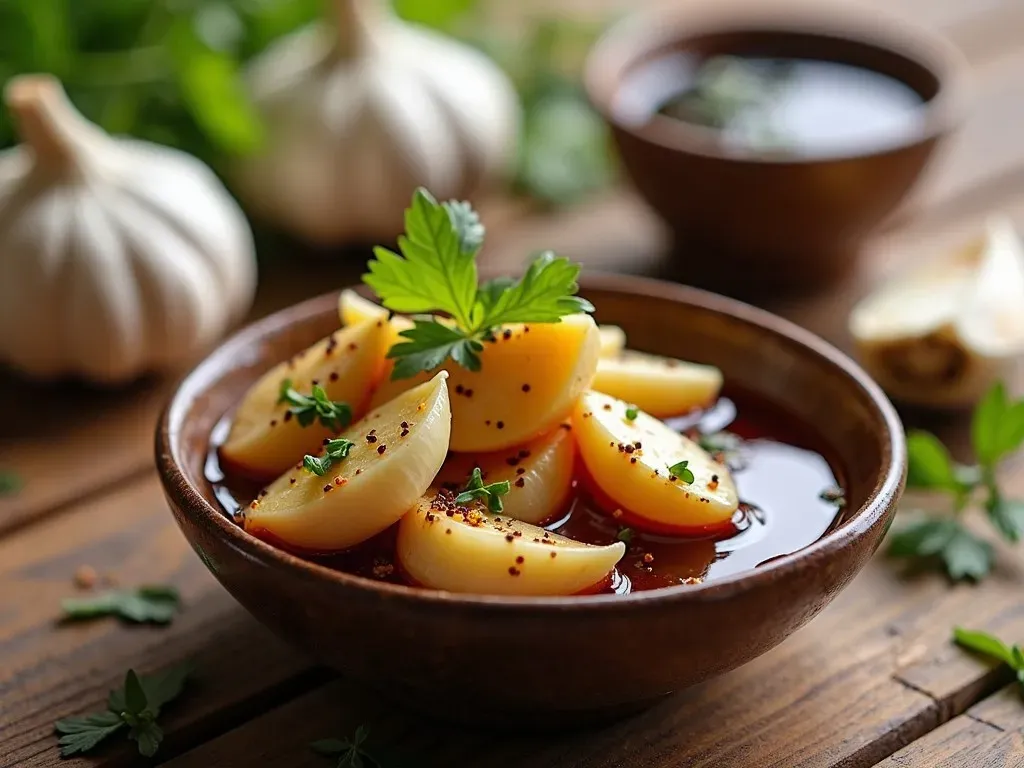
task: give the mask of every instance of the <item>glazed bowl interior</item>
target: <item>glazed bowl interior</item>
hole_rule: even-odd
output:
[[[444,702],[476,704],[517,716],[570,719],[636,706],[736,666],[772,647],[815,614],[854,576],[879,543],[902,487],[906,456],[900,424],[884,395],[852,361],[819,339],[761,311],[693,289],[621,276],[590,276],[580,291],[597,305],[597,320],[623,326],[634,348],[720,366],[727,381],[767,401],[819,433],[845,486],[848,504],[840,524],[811,546],[751,570],[708,583],[629,594],[558,597],[500,597],[439,592],[373,581],[306,562],[244,533],[222,513],[206,473],[212,431],[235,407],[246,390],[264,371],[338,328],[336,294],[320,297],[260,321],[226,342],[188,376],[167,407],[157,433],[157,463],[172,510],[189,541],[216,577],[257,617],[282,636],[344,672],[384,687],[412,704],[429,707]],[[479,649],[500,647],[503,663],[518,670],[514,691],[490,674],[490,656]],[[557,663],[560,686],[550,685],[550,662]],[[595,676],[591,670],[601,668],[618,669],[614,676]],[[639,635],[644,637],[644,653],[636,653]]]

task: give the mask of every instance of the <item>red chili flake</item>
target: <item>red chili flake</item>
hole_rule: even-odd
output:
[[[355,472],[355,475],[360,475],[362,470],[359,468],[357,468]]]
[[[643,561],[645,564],[649,564],[653,562],[654,558],[653,554],[648,552],[643,555]]]
[[[504,427],[504,422],[502,421],[498,421],[495,426],[499,429],[503,429]]]
[[[514,536],[514,535],[510,533],[511,534],[506,534],[505,539],[509,542],[513,542],[515,537]]]
[[[354,342],[352,342],[348,344],[348,349],[351,351],[355,351],[358,347],[358,345]]]
[[[514,566],[510,566],[508,570],[509,574],[512,576],[517,576],[521,573],[519,569]]]
[[[322,441],[322,445],[326,446],[327,445],[329,444],[330,440],[329,438],[324,438]],[[298,466],[301,468],[301,465]]]
[[[556,552],[552,550],[550,553],[550,557],[553,559],[557,557],[557,552]]]
[[[668,479],[669,479],[670,482],[675,482],[677,479],[678,478],[674,475],[670,475]]]
[[[463,394],[464,390],[464,389],[463,385],[459,384],[455,386],[455,390],[456,394]]]
[[[402,421],[400,425],[402,429],[408,429],[409,425],[407,421]]]
[[[530,384],[526,383],[524,383],[521,388],[524,393],[526,393],[530,392],[531,388]]]
[[[632,445],[625,445],[624,448],[625,453],[630,454],[631,454],[636,450],[634,446]]]
[[[365,439],[368,443],[372,444],[377,442],[377,438],[373,433],[366,435]]]
[[[465,389],[464,394],[467,398],[471,398],[473,395],[473,390],[471,389]]]
[[[602,406],[604,411],[610,411],[612,410],[612,406],[610,404],[606,403]]]
[[[525,483],[524,479],[523,477],[519,477],[515,482],[515,486],[520,488],[524,487]]]
[[[520,467],[516,469],[516,474],[519,475],[525,474],[525,468]]]
[[[297,481],[297,479],[293,477],[289,479],[290,484],[295,484]]]
[[[284,412],[283,418],[284,422],[288,422],[293,418],[293,414],[291,410]]]
[[[311,385],[315,385],[314,386],[319,384],[319,380],[317,379],[312,379],[311,381]]]
[[[386,450],[386,445],[382,444],[376,448],[378,449],[377,450],[378,454],[383,454]]]
[[[512,335],[512,331],[509,329],[505,329],[502,335],[505,340],[511,339]]]
[[[265,489],[261,489],[263,490],[260,490],[258,495],[259,497],[263,497],[267,495],[269,490]]]
[[[640,441],[636,441],[633,443],[634,447],[634,448],[638,449],[638,450],[642,448],[642,444]]]
[[[340,376],[337,372],[331,372],[329,375],[329,379],[331,382],[335,382],[339,380]]]
[[[323,487],[323,491],[326,493],[332,490],[333,486],[329,484],[328,484]]]
[[[345,485],[348,481],[346,479],[339,476],[340,477],[335,477],[334,481],[333,481],[335,485],[340,487],[341,486]]]
[[[525,560],[525,558],[521,555],[516,557],[516,563],[518,564],[523,564]]]
[[[636,464],[638,460],[636,457],[631,457],[630,459],[630,463],[632,464]]]
[[[515,456],[505,458],[505,462],[510,466],[516,466],[519,462],[519,458]]]
[[[524,326],[523,331],[524,333],[528,333],[530,331],[530,327],[528,326]]]
[[[571,431],[572,428],[570,423],[562,423],[561,425],[560,423],[560,428],[566,431]]]
[[[489,420],[485,420],[485,424],[486,426],[490,426],[491,425],[491,421]]]
[[[408,435],[409,434],[409,430],[404,428],[400,434],[400,437],[404,437]]]
[[[445,532],[446,534],[450,534],[452,533],[452,529],[451,528],[447,528]]]
[[[518,530],[517,530],[513,532],[513,535],[516,537],[520,537],[522,536],[522,532]]]

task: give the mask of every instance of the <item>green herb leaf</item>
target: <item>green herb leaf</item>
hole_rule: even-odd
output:
[[[393,0],[393,6],[395,12],[404,19],[435,28],[448,31],[453,22],[477,5],[477,0]]]
[[[635,421],[639,415],[639,411],[637,407],[633,405],[628,405],[625,411],[625,418],[629,421]]]
[[[691,484],[694,482],[695,478],[692,472],[688,467],[688,460],[683,460],[673,465],[669,465],[668,468],[670,475],[676,477],[686,484]]]
[[[975,409],[972,424],[972,443],[977,458],[983,465],[991,467],[1005,455],[1018,449],[1024,441],[1024,401],[1010,402],[1004,385],[1000,382],[992,387]]]
[[[304,395],[294,389],[290,379],[284,379],[281,384],[278,402],[293,405],[289,410],[301,427],[307,427],[318,421],[323,426],[336,432],[340,432],[352,422],[352,412],[350,406],[343,402],[330,400],[323,388],[313,384],[310,396]]]
[[[482,246],[486,231],[477,213],[467,201],[448,201],[442,204],[448,214],[452,225],[457,235],[460,251],[465,256],[474,257]]]
[[[331,738],[314,741],[309,744],[310,749],[320,756],[332,758],[337,757],[336,768],[385,768],[385,763],[381,760],[368,752],[363,745],[367,742],[369,735],[369,729],[361,724],[356,730],[352,740]]]
[[[331,467],[347,457],[355,443],[345,438],[339,438],[327,441],[322,457],[316,457],[306,454],[303,459],[303,465],[306,470],[318,476],[323,476],[329,471]]]
[[[59,720],[55,723],[55,731],[61,735],[58,742],[62,758],[92,750],[102,741],[127,725],[117,713],[108,711],[80,717],[70,717]]]
[[[7,495],[15,495],[21,488],[23,483],[19,475],[10,471],[0,471],[0,497]]]
[[[111,691],[108,698],[108,710],[82,717],[63,718],[55,723],[55,729],[61,736],[58,742],[63,757],[90,751],[106,738],[126,726],[130,727],[129,738],[137,742],[139,752],[145,756],[152,756],[157,750],[163,737],[162,731],[154,722],[163,706],[179,695],[192,668],[191,663],[187,662],[151,675],[137,675],[134,670],[128,670],[123,687]]]
[[[990,544],[978,538],[962,527],[958,520],[950,518],[941,518],[921,521],[894,533],[890,538],[888,553],[891,557],[934,559],[943,564],[952,581],[967,579],[978,581],[988,574],[991,569],[994,553]]]
[[[487,329],[511,323],[548,322],[557,322],[565,315],[583,312],[593,312],[595,307],[586,300],[574,295],[578,288],[577,280],[581,267],[548,251],[543,253],[532,262],[522,278],[503,292],[481,321],[480,325]]]
[[[467,337],[461,330],[430,320],[414,319],[414,327],[401,332],[400,336],[408,341],[393,344],[386,357],[396,360],[391,376],[393,380],[408,378],[424,371],[431,371],[438,367],[450,356],[468,370],[475,371],[480,369],[479,353],[484,347],[478,340]]]
[[[1005,539],[1016,544],[1024,534],[1024,501],[1018,500],[1004,499],[996,492],[992,492],[986,504],[986,511],[992,523]]]
[[[146,721],[132,728],[129,734],[129,738],[136,741],[139,753],[144,756],[151,757],[157,752],[163,739],[163,730],[154,722]]]
[[[622,542],[629,546],[632,542],[634,536],[634,532],[631,528],[625,527],[619,530],[616,537],[617,540]]]
[[[84,620],[114,615],[131,622],[142,623],[148,622],[162,624],[170,623],[178,609],[180,600],[177,590],[170,586],[155,585],[142,587],[132,590],[122,590],[110,591],[93,596],[80,598],[67,598],[60,603],[66,620]]]
[[[952,460],[946,448],[935,435],[922,431],[914,431],[907,434],[908,466],[907,486],[911,488],[951,489],[956,486]]]
[[[481,471],[479,467],[474,467],[466,488],[455,498],[456,504],[465,504],[475,500],[483,500],[491,512],[500,513],[503,509],[502,495],[508,494],[512,486],[507,480],[484,485]]]
[[[125,695],[124,700],[126,712],[137,716],[142,714],[147,707],[147,697],[138,676],[135,671],[130,669],[126,675],[124,686]]]
[[[393,311],[411,313],[448,312],[463,329],[471,328],[477,290],[477,271],[473,252],[462,251],[462,237],[447,209],[436,201],[425,189],[419,188],[414,194],[412,204],[405,214],[405,235],[399,238],[400,255],[380,246],[374,249],[375,259],[368,262],[369,272],[362,278],[380,297],[384,306]]]
[[[517,283],[513,277],[504,276],[487,281],[481,285],[478,291],[477,298],[477,303],[482,309],[485,316],[492,312],[494,306],[505,291]]]
[[[993,635],[982,631],[965,629],[958,627],[954,629],[954,640],[958,645],[981,654],[997,659],[1015,669],[1024,669],[1024,665],[1019,663],[1019,649],[1015,645],[1013,650]],[[1016,655],[1014,649],[1018,650]]]

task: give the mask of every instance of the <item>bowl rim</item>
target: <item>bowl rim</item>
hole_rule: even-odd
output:
[[[820,163],[884,156],[930,141],[952,130],[961,121],[966,109],[969,90],[970,68],[961,51],[944,36],[886,8],[845,3],[816,3],[809,0],[774,0],[771,4],[753,0],[727,0],[694,8],[693,3],[658,5],[626,16],[610,26],[587,53],[582,80],[590,102],[610,126],[661,148],[730,163],[769,166],[804,166]],[[675,44],[702,37],[738,33],[793,35],[845,41],[909,60],[931,74],[938,83],[938,93],[922,105],[923,122],[909,137],[859,151],[837,151],[801,156],[759,154],[721,146],[715,139],[715,130],[658,114],[639,126],[620,119],[613,108],[622,76],[640,61]]]
[[[181,424],[192,403],[233,366],[233,361],[248,358],[263,337],[337,307],[338,290],[286,307],[243,328],[213,350],[178,384],[159,417],[155,438],[156,465],[165,492],[175,506],[209,534],[226,538],[231,546],[265,565],[283,569],[298,577],[328,582],[386,598],[421,605],[469,606],[499,610],[546,608],[566,610],[608,610],[650,603],[720,600],[801,570],[841,552],[880,523],[893,508],[904,486],[907,460],[903,427],[895,409],[878,385],[850,357],[816,335],[762,309],[699,289],[648,278],[593,271],[580,277],[581,292],[600,290],[683,303],[737,319],[805,349],[828,363],[862,391],[884,428],[880,473],[868,498],[845,522],[806,547],[774,559],[762,565],[705,583],[673,586],[621,595],[611,594],[558,596],[499,596],[424,589],[376,581],[309,562],[254,537],[235,524],[189,480],[181,467]]]

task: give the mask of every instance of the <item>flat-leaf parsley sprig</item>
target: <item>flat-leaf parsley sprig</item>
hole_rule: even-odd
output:
[[[338,433],[352,422],[352,409],[347,403],[330,400],[323,388],[318,385],[312,385],[311,395],[304,395],[294,389],[290,379],[286,379],[281,382],[278,404],[285,403],[293,406],[288,410],[302,427],[310,426],[318,419],[321,425]]]
[[[977,536],[963,525],[963,513],[974,503],[981,503],[994,527],[1004,539],[1017,543],[1024,535],[1024,501],[1006,498],[997,483],[996,471],[1000,461],[1020,448],[1024,440],[1024,400],[1010,401],[1003,383],[994,386],[979,403],[973,415],[970,440],[978,464],[965,465],[954,462],[946,448],[935,435],[920,430],[908,434],[908,489],[921,489],[944,493],[948,501],[946,515],[929,517],[896,531],[890,539],[889,552],[890,556],[942,562],[951,580],[979,580],[990,572],[995,552],[990,542]]]
[[[480,500],[485,502],[489,510],[494,513],[501,513],[503,509],[503,502],[501,497],[509,493],[511,488],[510,482],[506,480],[484,485],[481,468],[475,466],[466,487],[455,499],[456,504],[467,504],[475,500]]]
[[[55,723],[55,729],[60,736],[59,743],[62,758],[89,751],[110,736],[127,727],[129,739],[136,740],[140,754],[150,757],[156,754],[164,734],[156,722],[163,707],[180,695],[192,670],[191,662],[187,662],[157,673],[139,676],[132,668],[128,670],[123,687],[110,692],[106,711],[78,717],[63,718]]]
[[[499,279],[479,284],[475,257],[483,243],[484,229],[475,211],[467,202],[438,202],[422,187],[414,193],[412,203],[405,215],[406,234],[398,239],[400,254],[377,246],[363,278],[389,310],[416,315],[413,327],[400,333],[404,340],[391,347],[387,356],[395,360],[392,379],[404,379],[437,367],[449,358],[471,371],[479,370],[483,341],[492,339],[496,328],[509,323],[556,323],[566,315],[593,311],[593,305],[576,295],[580,266],[547,251],[536,258],[520,280]]]

